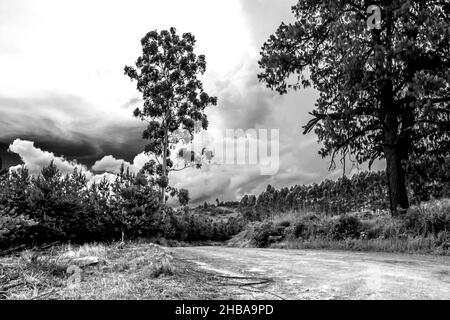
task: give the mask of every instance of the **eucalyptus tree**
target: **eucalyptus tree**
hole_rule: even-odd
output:
[[[174,27],[160,32],[154,31],[148,32],[141,41],[142,49],[142,55],[138,57],[134,67],[126,66],[124,72],[130,79],[136,81],[137,89],[142,96],[144,106],[137,108],[134,112],[134,116],[146,122],[148,127],[143,131],[143,136],[148,142],[145,148],[145,152],[154,156],[154,160],[150,161],[145,168],[146,172],[157,175],[156,183],[160,188],[161,204],[166,202],[166,191],[170,190],[168,176],[170,171],[179,170],[170,158],[171,152],[176,144],[183,139],[178,133],[182,129],[193,135],[196,123],[201,123],[201,129],[207,129],[208,121],[204,110],[208,105],[217,105],[217,98],[210,96],[204,91],[203,84],[198,77],[204,74],[206,69],[205,55],[195,55],[194,50],[196,42],[195,37],[190,33],[185,33],[179,36]]]

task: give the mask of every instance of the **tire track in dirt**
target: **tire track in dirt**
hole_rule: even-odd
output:
[[[201,270],[226,276],[251,277],[272,279],[272,282],[264,284],[263,288],[255,287],[259,294],[249,296],[258,299],[274,299],[273,295],[288,299],[450,299],[450,257],[381,253],[370,253],[333,251],[266,249],[215,247],[185,247],[170,249],[176,257],[193,263]],[[250,297],[236,293],[238,298]],[[272,294],[263,294],[261,290],[266,291]]]

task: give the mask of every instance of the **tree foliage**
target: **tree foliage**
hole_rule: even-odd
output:
[[[136,67],[125,66],[125,74],[132,80],[136,81],[137,89],[141,94],[144,102],[142,107],[134,110],[134,116],[148,123],[147,128],[143,133],[143,138],[149,141],[144,151],[156,157],[146,167],[148,174],[157,175],[157,183],[161,189],[161,201],[165,203],[169,172],[175,169],[170,157],[172,147],[183,139],[177,133],[182,128],[192,135],[197,121],[204,130],[208,127],[208,120],[204,111],[207,106],[217,104],[217,98],[209,96],[204,90],[202,82],[197,78],[206,71],[206,61],[204,55],[195,55],[194,50],[196,41],[193,35],[185,32],[182,36],[177,35],[175,27],[160,32],[151,31],[141,40],[142,54],[135,63]]]
[[[189,195],[189,191],[185,189],[180,189],[178,192],[178,199],[181,206],[185,206],[189,203],[190,199]]]

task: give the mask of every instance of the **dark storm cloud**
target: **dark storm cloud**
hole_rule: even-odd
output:
[[[0,143],[0,149],[1,167],[0,169],[8,168],[12,166],[14,166],[20,163],[21,163],[20,156],[16,154],[8,152],[7,149],[8,151],[9,144],[5,143]]]
[[[86,165],[90,166],[98,159],[106,155],[113,154],[125,160],[130,161],[143,149],[143,142],[141,138],[142,124],[135,119],[119,119],[103,118],[101,113],[93,113],[94,107],[77,96],[53,94],[35,98],[13,98],[0,96],[0,142],[4,145],[8,145],[15,139],[29,140],[35,142],[36,147],[52,152],[56,155],[76,160]],[[17,164],[17,157],[12,157],[4,154],[2,158],[9,158],[9,165]]]
[[[0,96],[0,138],[3,139],[16,135],[29,135],[38,132],[44,135],[50,135],[59,136],[67,134],[67,130],[59,120],[65,115],[69,115],[73,116],[76,112],[77,108],[83,107],[84,103],[80,98],[74,96],[64,95],[48,95],[44,97],[28,98],[13,98]],[[81,108],[80,118],[86,117]]]
[[[113,155],[119,159],[123,159],[129,162],[133,161],[134,157],[143,151],[146,142],[142,138],[142,133],[144,126],[138,122],[134,122],[137,123],[133,126],[119,123],[112,125],[106,125],[102,131],[103,135],[98,143],[101,149],[102,157],[106,155]]]

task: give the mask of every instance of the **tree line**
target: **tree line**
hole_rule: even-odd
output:
[[[239,209],[247,220],[251,221],[262,220],[271,215],[286,212],[306,212],[330,215],[337,215],[350,212],[375,211],[382,211],[387,212],[389,208],[389,191],[386,171],[370,172],[364,171],[350,177],[344,176],[334,181],[328,179],[319,183],[308,185],[298,185],[276,189],[269,184],[266,190],[257,196],[253,195],[244,195],[239,204]],[[417,203],[435,198],[450,197],[450,158],[442,165],[435,162],[426,162],[421,165],[417,164],[408,168],[409,174],[408,193],[412,202]]]
[[[84,173],[75,170],[70,174],[63,175],[52,161],[38,176],[30,175],[26,167],[11,172],[3,171],[0,177],[0,249],[18,245],[35,245],[57,241],[81,243],[96,241],[118,241],[122,239],[152,238],[157,240],[162,238],[181,241],[224,241],[241,230],[243,224],[237,219],[214,220],[209,217],[196,214],[186,206],[178,211],[160,203],[160,189],[148,181],[142,173],[132,174],[123,167],[114,181],[103,180],[97,183],[89,183]],[[187,191],[179,192],[181,203],[186,204]]]

